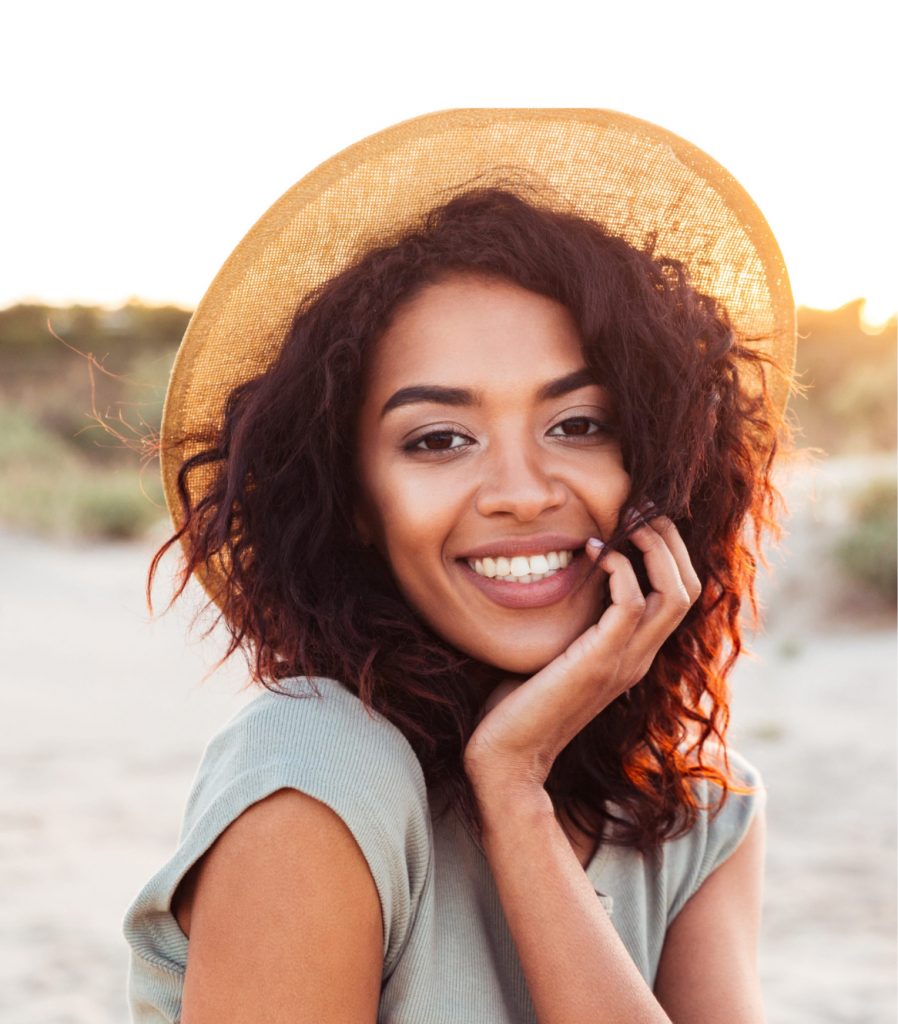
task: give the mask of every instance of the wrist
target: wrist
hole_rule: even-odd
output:
[[[482,793],[485,799],[513,791],[525,798],[545,791],[544,787],[553,763],[554,759],[531,750],[523,757],[497,756],[490,750],[485,751],[476,747],[476,734],[466,747],[464,758],[464,769],[475,793]]]
[[[472,780],[472,787],[485,828],[496,821],[511,816],[540,817],[544,815],[554,815],[554,808],[550,797],[543,785],[536,781],[496,774],[478,777],[477,781]]]

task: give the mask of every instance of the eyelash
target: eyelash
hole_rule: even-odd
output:
[[[461,451],[466,445],[440,449],[419,448],[418,445],[432,437],[441,437],[468,436],[457,430],[440,430],[427,433],[403,445],[403,450],[413,455],[440,455],[448,453]],[[583,422],[594,425],[598,428],[594,433],[577,435],[565,435],[565,439],[577,442],[582,440],[593,439],[601,435],[610,435],[612,432],[609,426],[603,422],[591,417],[580,416],[578,417],[571,417],[559,422],[556,427],[573,422]]]

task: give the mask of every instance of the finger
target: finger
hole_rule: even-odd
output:
[[[666,587],[675,594],[654,592],[644,596],[631,562],[619,552],[607,551],[602,558],[602,565],[614,570],[618,578],[617,590],[612,593],[613,602],[594,627],[579,638],[583,643],[583,654],[589,656],[588,642],[592,639],[606,649],[612,643],[619,654],[617,678],[622,692],[644,677],[661,646],[681,620],[690,604],[684,594],[675,561],[662,538],[649,527],[643,526],[636,531],[652,585]],[[657,578],[661,574],[667,581],[659,585]],[[613,575],[609,580],[609,590],[615,582]]]
[[[686,615],[693,601],[681,577],[677,562],[663,537],[649,525],[642,525],[633,530],[628,538],[642,552],[649,580],[653,589],[646,597],[646,608],[639,629],[645,644],[656,648],[660,647]]]
[[[645,599],[630,561],[621,553],[601,547],[597,549],[588,543],[585,549],[593,562],[601,556],[601,568],[608,574],[608,588],[611,601],[596,623],[575,639],[563,652],[532,678],[540,681],[540,687],[557,717],[559,707],[570,708],[569,732],[571,737],[606,706],[637,680],[634,666],[643,662],[645,653],[640,643],[638,652],[633,653],[631,640],[645,611]]]
[[[646,601],[631,563],[622,553],[610,549],[596,548],[591,544],[587,544],[586,551],[593,560],[601,559],[601,567],[608,575],[608,589],[611,602],[593,627],[584,636],[593,631],[594,639],[621,644],[628,642],[645,612]]]
[[[702,590],[702,585],[696,573],[688,550],[676,525],[669,517],[652,513],[654,506],[644,514],[648,523],[664,540],[677,564],[682,581],[693,603],[698,598]]]
[[[651,662],[656,650],[642,638],[635,640],[645,613],[646,600],[630,560],[619,552],[609,549],[594,549],[587,543],[586,550],[593,559],[601,558],[601,568],[608,573],[608,587],[611,601],[596,623],[573,641],[561,656],[543,670],[547,682],[562,687],[569,695],[574,688],[582,690],[582,698],[588,713],[584,721],[590,720],[600,710],[645,675],[638,667]]]

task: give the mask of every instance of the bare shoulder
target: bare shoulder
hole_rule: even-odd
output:
[[[235,1023],[260,1020],[341,1024],[376,1020],[383,963],[383,929],[379,896],[365,857],[345,822],[325,804],[295,789],[282,789],[250,806],[227,828],[181,883],[173,901],[173,912],[190,941],[182,1002],[183,1024],[199,1024],[226,1019]]]

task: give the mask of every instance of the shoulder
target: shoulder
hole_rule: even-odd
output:
[[[693,827],[685,834],[664,844],[663,853],[664,870],[668,877],[670,896],[668,923],[672,920],[713,871],[729,858],[746,836],[752,823],[763,814],[766,801],[766,791],[760,770],[733,748],[706,748],[703,760],[718,767],[731,780],[725,796],[719,783],[706,777],[695,778],[692,783],[698,804],[698,814]]]
[[[281,680],[279,694],[266,690],[246,705],[207,744],[186,808],[183,831],[193,828],[225,790],[251,789],[256,793],[269,786],[291,786],[306,791],[313,785],[316,797],[340,810],[348,803],[362,804],[381,817],[400,817],[427,809],[426,787],[420,763],[402,732],[378,712],[369,709],[342,682],[324,677]]]
[[[723,763],[723,751],[706,749],[703,762],[721,768],[739,790],[730,789],[724,803],[720,804],[721,786],[709,778],[696,776],[690,780],[698,807],[694,823],[685,833],[666,840],[650,852],[641,852],[619,839],[615,841],[615,829],[609,829],[611,840],[603,844],[589,871],[591,879],[634,961],[648,982],[653,982],[667,931],[686,904],[713,872],[737,850],[766,802],[763,781],[757,768],[737,752],[728,748],[729,773]],[[626,809],[613,803],[611,809],[623,819],[630,820]]]
[[[410,745],[398,728],[377,712],[370,709],[342,682],[326,677],[297,677],[279,681],[279,692],[264,690],[237,712],[223,728],[211,738],[204,753],[204,761],[217,761],[230,756],[235,759],[234,767],[239,770],[251,769],[260,756],[301,758],[307,754],[327,749],[332,760],[348,752],[361,752],[367,757],[379,757],[413,774],[421,769]]]
[[[330,830],[339,829],[334,814],[363,854],[380,899],[383,923],[385,971],[390,970],[400,954],[431,869],[433,845],[427,791],[420,763],[402,732],[381,715],[368,709],[342,682],[322,677],[282,680],[280,693],[265,691],[244,706],[207,744],[188,797],[177,850],[146,885],[127,911],[123,930],[140,962],[180,971],[186,962],[187,941],[171,912],[172,899],[180,882],[229,827],[252,808],[236,834],[258,834],[259,827],[287,830],[308,829],[313,815],[330,814]],[[289,789],[313,801],[279,793]],[[260,803],[277,794],[277,799],[264,806]]]
[[[363,851],[383,900],[386,924],[395,913],[402,919],[420,891],[430,860],[432,844],[427,791],[420,763],[402,732],[379,713],[371,710],[341,682],[324,677],[281,680],[281,693],[266,691],[247,704],[208,744],[188,801],[181,836],[185,843],[195,830],[203,842],[257,801],[283,789],[293,789],[325,805],[339,817]]]

